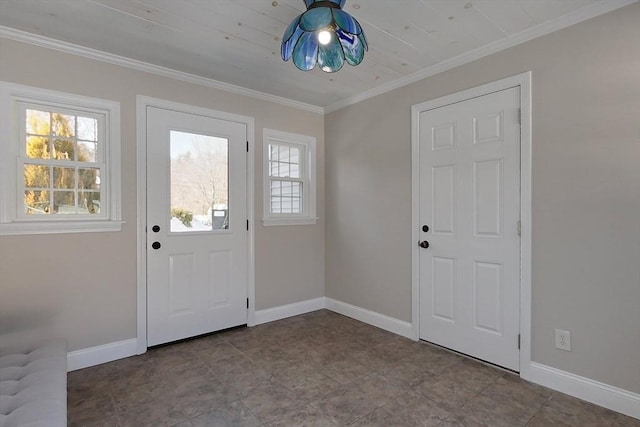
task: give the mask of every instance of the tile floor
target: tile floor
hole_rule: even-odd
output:
[[[464,358],[431,345],[412,341],[326,310],[314,312],[251,328],[241,328],[151,350],[145,354],[69,373],[68,379],[69,425],[74,426],[334,426],[584,426],[640,426],[639,421],[521,380],[516,375]]]

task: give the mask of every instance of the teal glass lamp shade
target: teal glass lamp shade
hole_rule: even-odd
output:
[[[335,72],[341,69],[345,62],[353,66],[360,64],[364,57],[364,53],[368,48],[367,40],[361,26],[356,19],[342,10],[345,0],[304,0],[307,11],[295,18],[285,31],[281,48],[281,56],[284,61],[291,59],[297,68],[304,71],[309,71],[318,65],[320,69],[326,72]]]

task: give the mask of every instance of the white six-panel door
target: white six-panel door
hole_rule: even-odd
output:
[[[165,343],[247,323],[247,191],[246,124],[157,108],[147,107],[147,337],[149,346]]]
[[[419,248],[419,276],[420,338],[513,370],[519,370],[519,264],[520,174],[519,170],[520,130],[518,119],[520,88],[512,88],[465,101],[422,112],[419,117],[420,240],[429,246]]]

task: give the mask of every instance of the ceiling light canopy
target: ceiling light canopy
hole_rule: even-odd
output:
[[[295,18],[284,33],[281,49],[282,60],[287,61],[291,58],[296,67],[304,71],[312,70],[318,63],[319,68],[326,72],[336,72],[342,68],[345,61],[349,64],[354,66],[360,64],[368,47],[365,35],[358,21],[349,14],[342,10],[346,0],[303,0],[308,10]]]

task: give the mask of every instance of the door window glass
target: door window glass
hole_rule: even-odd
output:
[[[229,186],[228,181],[229,149],[229,140],[224,138],[178,131],[170,131],[170,190],[171,194],[170,205],[170,232],[198,232],[229,229]]]

